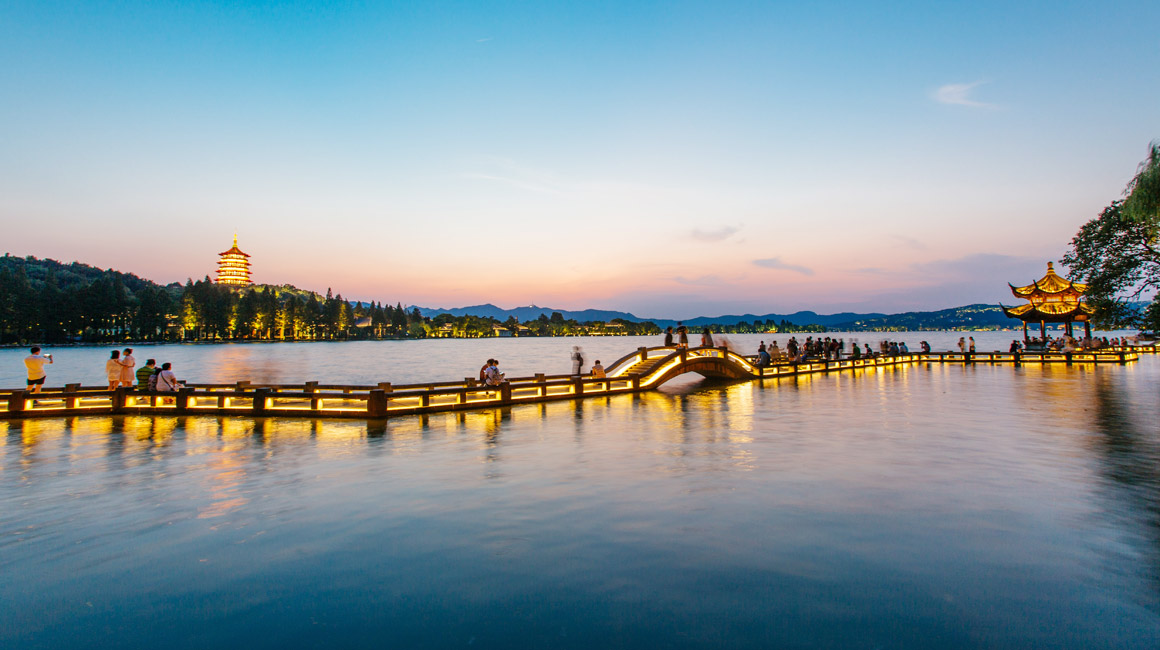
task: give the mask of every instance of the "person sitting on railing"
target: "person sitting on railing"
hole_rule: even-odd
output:
[[[851,358],[858,361],[861,357],[861,351],[859,346],[857,342],[854,342],[851,354]]]
[[[688,329],[682,322],[678,322],[678,326],[676,330],[678,337],[678,348],[688,348]]]
[[[713,336],[709,328],[705,327],[703,330],[701,337],[701,347],[714,347]]]
[[[664,347],[673,347],[673,334],[674,334],[672,326],[668,326],[665,331],[664,338]]]
[[[498,360],[494,359],[491,359],[486,372],[485,384],[489,386],[499,386],[503,384],[505,373],[500,373],[498,369]]]
[[[495,360],[490,358],[486,360],[486,361],[480,369],[478,377],[479,384],[485,384],[487,377],[487,371],[491,364],[495,362]]]
[[[762,343],[758,350],[758,355],[757,367],[768,367],[771,363],[771,356]]]
[[[595,378],[605,378],[606,376],[605,370],[600,361],[601,360],[597,360],[591,370],[591,376]]]
[[[920,349],[923,354],[928,354],[931,352],[931,348],[930,344],[926,341],[922,341],[920,344]]]
[[[1015,354],[1019,353],[1021,348],[1020,344],[1018,340],[1012,340],[1011,344],[1009,348],[1009,354]]]
[[[780,349],[777,342],[773,341],[768,348],[768,352],[772,362],[776,362],[783,361],[785,357],[785,353]]]
[[[172,363],[166,362],[162,364],[161,369],[156,376],[156,386],[155,390],[158,392],[173,392],[178,391],[179,383],[171,369]]]
[[[910,354],[908,347],[904,341],[899,343],[899,354],[906,355]]]
[[[137,388],[140,390],[151,390],[150,386],[151,378],[154,374],[156,370],[156,359],[147,359],[146,364],[142,367],[136,370]]]

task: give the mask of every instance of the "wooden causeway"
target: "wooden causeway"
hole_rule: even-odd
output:
[[[190,384],[176,393],[153,393],[121,388],[114,390],[76,385],[47,389],[36,396],[24,390],[0,390],[0,419],[114,414],[181,415],[378,419],[397,416],[488,408],[560,400],[571,400],[653,390],[678,375],[694,371],[704,376],[741,380],[760,380],[916,364],[1124,364],[1137,360],[1140,353],[1157,353],[1156,345],[1077,352],[1026,352],[1018,354],[987,352],[968,354],[945,352],[824,361],[782,362],[758,368],[755,357],[738,355],[723,348],[640,348],[609,366],[606,378],[564,375],[538,375],[511,379],[501,386],[485,386],[470,377],[461,381],[398,385],[386,382],[375,385],[299,384],[252,384],[243,380],[234,384]]]

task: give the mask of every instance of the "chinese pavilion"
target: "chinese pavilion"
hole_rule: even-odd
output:
[[[1090,318],[1094,309],[1080,299],[1086,291],[1087,285],[1070,281],[1060,276],[1054,271],[1052,262],[1048,262],[1046,276],[1030,285],[1018,287],[1009,284],[1014,297],[1029,300],[1028,304],[1008,308],[1001,305],[1004,312],[1008,317],[1017,318],[1023,321],[1024,341],[1028,340],[1027,326],[1029,322],[1040,322],[1042,340],[1046,338],[1046,323],[1064,323],[1067,336],[1072,336],[1072,322],[1083,322],[1085,327],[1085,335],[1090,337]]]
[[[219,254],[217,277],[216,282],[220,284],[240,286],[247,286],[252,284],[250,266],[249,255],[240,250],[237,245],[237,236],[235,232],[232,248]]]

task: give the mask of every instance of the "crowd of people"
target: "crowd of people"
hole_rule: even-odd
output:
[[[1110,340],[1106,337],[1094,337],[1086,336],[1080,340],[1067,335],[1059,337],[1047,337],[1043,340],[1036,336],[1028,341],[1027,348],[1032,349],[1071,352],[1112,348],[1128,345],[1139,341],[1136,337],[1113,338]],[[1019,342],[1013,341],[1013,346]]]
[[[176,392],[184,384],[176,378],[169,361],[158,366],[155,359],[147,359],[145,365],[135,369],[136,363],[131,347],[123,350],[113,350],[105,365],[105,371],[109,391],[121,387],[153,392]],[[41,347],[33,346],[24,361],[27,373],[27,389],[33,393],[40,393],[47,378],[45,366],[54,364],[53,355],[46,353],[42,353]]]

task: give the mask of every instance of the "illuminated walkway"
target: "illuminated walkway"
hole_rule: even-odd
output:
[[[736,380],[764,380],[811,374],[826,374],[911,364],[1065,364],[1123,364],[1138,360],[1139,353],[1157,353],[1155,344],[1089,352],[975,353],[920,353],[887,357],[782,363],[758,368],[754,359],[720,348],[679,349],[671,347],[641,348],[610,365],[605,378],[542,374],[512,379],[500,387],[487,387],[473,380],[393,386],[387,382],[371,386],[306,384],[190,384],[179,393],[144,393],[129,389],[110,390],[76,385],[47,389],[35,397],[23,390],[0,390],[0,419],[108,414],[321,417],[373,419],[407,415],[488,408],[558,400],[572,400],[653,390],[675,377],[692,371],[706,377]]]

